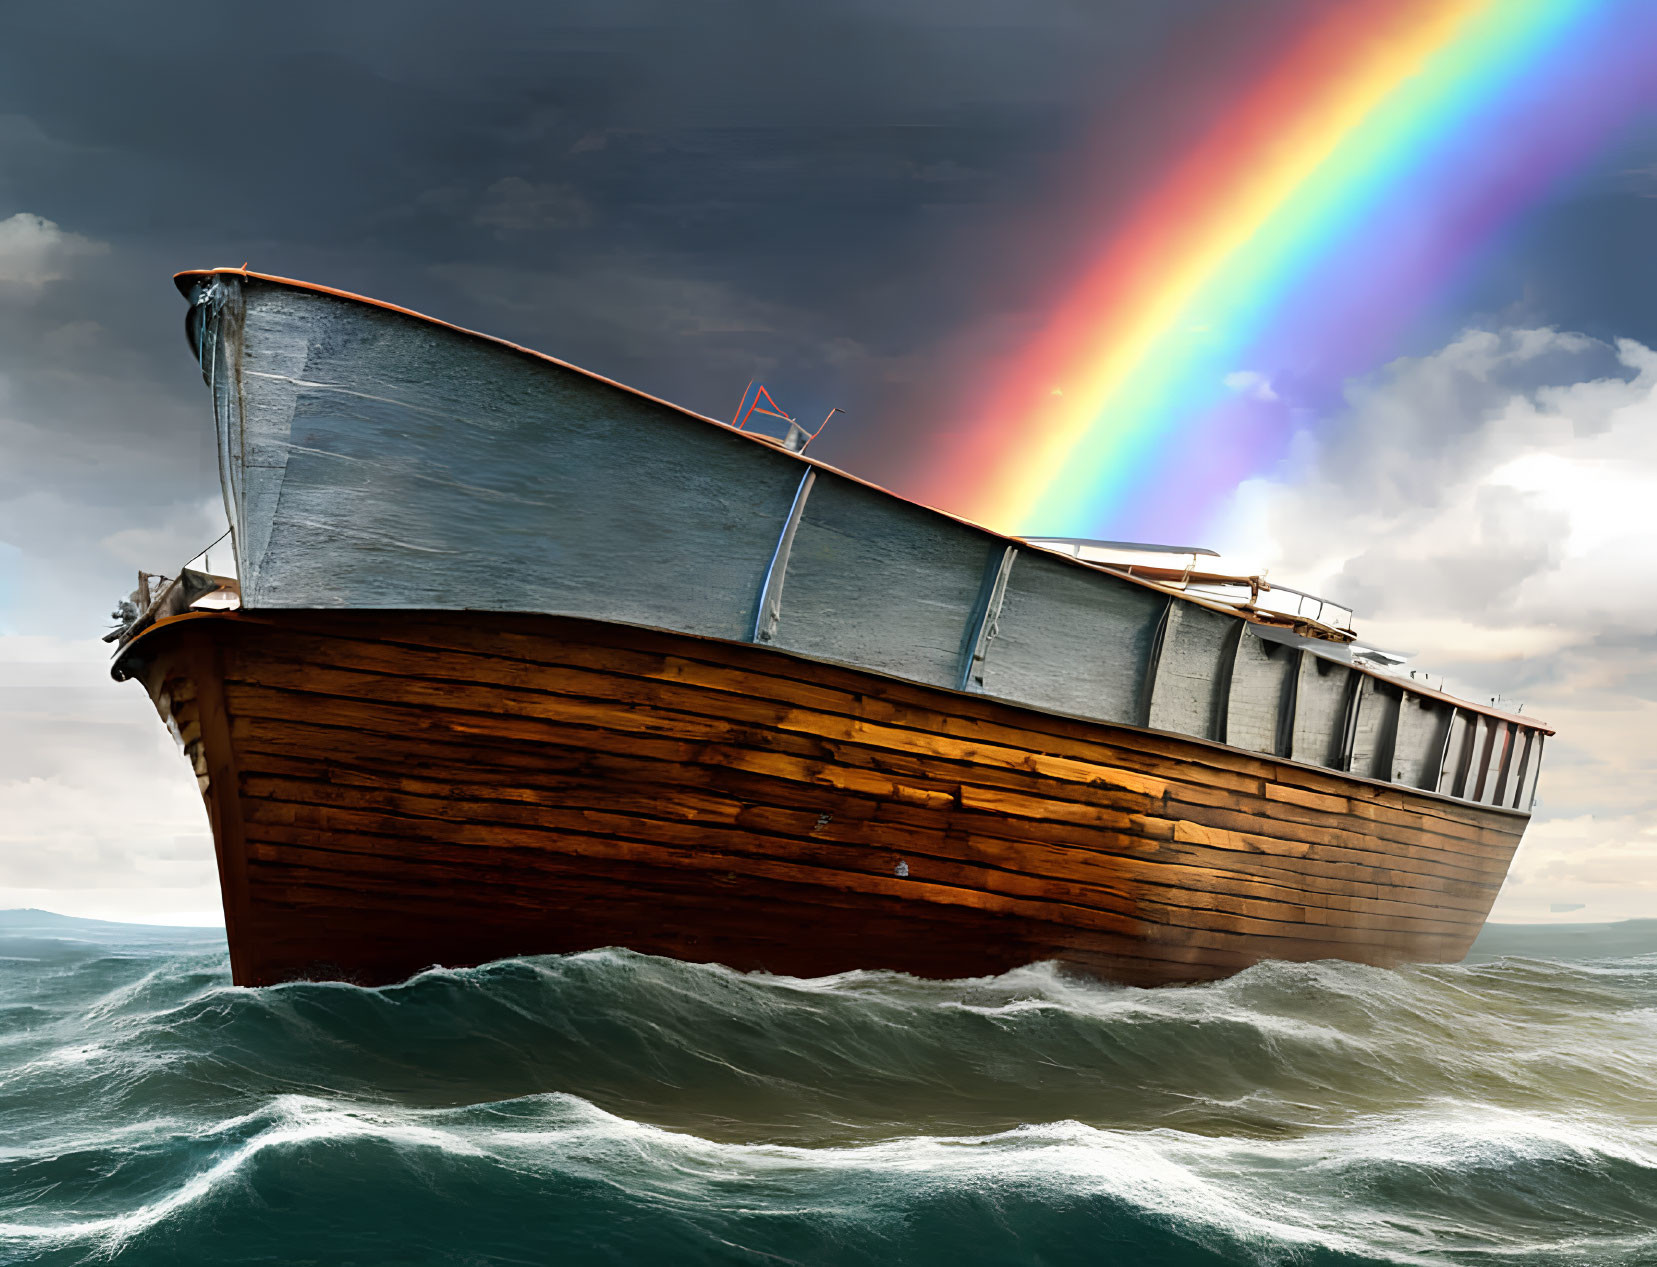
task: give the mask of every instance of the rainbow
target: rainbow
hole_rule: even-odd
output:
[[[1129,210],[1029,344],[984,383],[972,418],[925,477],[921,498],[1001,530],[1056,535],[1183,535],[1196,530],[1224,495],[1280,456],[1289,437],[1339,398],[1339,384],[1395,355],[1398,339],[1517,219],[1657,101],[1657,77],[1649,68],[1657,5],[1628,6],[1583,0],[1386,0],[1329,5],[1211,131]]]

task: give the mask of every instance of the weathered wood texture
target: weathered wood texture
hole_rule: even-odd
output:
[[[388,982],[424,966],[608,945],[801,975],[880,966],[931,976],[973,975],[1054,957],[1117,980],[1150,983],[1222,977],[1262,958],[1344,958],[1379,964],[1460,959],[1485,919],[1526,821],[1525,816],[1130,727],[1083,722],[815,662],[766,648],[558,617],[427,612],[265,612],[180,617],[150,629],[127,648],[118,671],[141,678],[186,745],[202,782],[219,848],[235,980],[251,985],[309,976]],[[1215,725],[1216,700],[1189,680],[1164,704]],[[1164,633],[1170,649],[1211,641],[1212,633],[1184,626]]]
[[[1508,808],[1530,808],[1541,755],[1536,727],[1487,717],[1465,764],[1444,768],[1453,702],[1398,680],[1380,681],[1350,661],[1350,648],[1271,630],[1078,560],[1003,538],[573,367],[397,309],[292,283],[233,272],[185,278],[204,375],[212,387],[227,500],[245,609],[406,609],[529,612],[600,620],[760,644],[926,686],[967,689],[1022,707],[1181,734]],[[1454,715],[1494,711],[1466,703]]]

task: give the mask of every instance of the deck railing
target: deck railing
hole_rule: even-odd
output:
[[[1352,609],[1309,593],[1273,583],[1263,583],[1254,605],[1260,609],[1308,619],[1345,632],[1352,632],[1353,616]]]

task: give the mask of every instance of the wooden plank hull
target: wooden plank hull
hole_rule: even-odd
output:
[[[541,614],[306,610],[182,616],[156,625],[127,646],[116,672],[141,679],[183,741],[201,780],[217,844],[235,980],[247,985],[310,977],[388,983],[431,964],[464,965],[512,955],[611,946],[805,976],[875,967],[950,978],[1056,958],[1109,978],[1139,984],[1219,978],[1264,958],[1341,958],[1376,964],[1459,960],[1486,919],[1527,816],[1150,730],[1071,719],[744,644]]]

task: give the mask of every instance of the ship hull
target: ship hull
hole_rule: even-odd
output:
[[[1065,717],[735,642],[558,616],[414,611],[269,611],[180,616],[152,626],[124,649],[117,673],[142,679],[194,762],[216,838],[234,979],[249,986],[303,978],[388,983],[425,967],[609,946],[802,976],[877,967],[936,977],[980,975],[1052,958],[1119,982],[1150,984],[1220,978],[1262,959],[1340,958],[1374,964],[1460,960],[1485,919],[1519,840],[1527,815],[1137,727]]]

